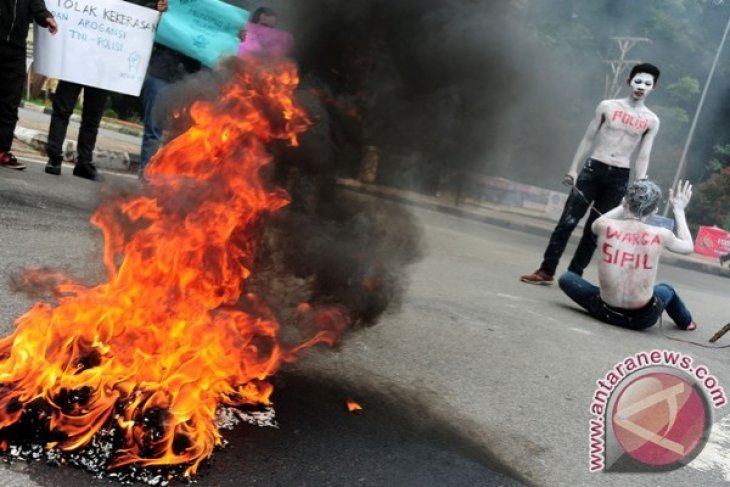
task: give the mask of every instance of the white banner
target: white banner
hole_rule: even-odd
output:
[[[136,96],[140,93],[148,65],[159,14],[156,10],[139,6],[120,0],[46,0],[46,6],[53,14],[58,24],[58,32],[52,36],[46,29],[35,26],[34,37],[34,70],[38,73],[50,77]]]

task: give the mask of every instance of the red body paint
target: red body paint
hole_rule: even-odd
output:
[[[633,114],[625,112],[621,110],[615,110],[611,117],[611,121],[615,121],[617,120],[624,125],[635,128],[639,130],[643,130],[649,128],[649,121],[648,119],[635,116]]]
[[[614,246],[607,242],[604,242],[602,248],[603,257],[602,261],[609,264],[613,264],[622,267],[629,267],[637,269],[653,269],[649,261],[649,253],[644,251],[636,251],[643,247],[648,247],[654,245],[662,245],[661,239],[658,235],[645,232],[628,232],[621,230],[613,230],[610,226],[606,226],[606,240],[613,240],[617,242],[625,242],[639,248],[632,252],[626,251]]]

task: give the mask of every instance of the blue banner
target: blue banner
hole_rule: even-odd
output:
[[[161,17],[156,36],[155,41],[199,61],[209,67],[213,67],[221,56],[236,55],[240,42],[238,35],[240,29],[246,25],[249,15],[247,11],[219,0],[168,0],[169,8]]]

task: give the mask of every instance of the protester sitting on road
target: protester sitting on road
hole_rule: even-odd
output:
[[[661,190],[654,182],[643,180],[629,185],[623,203],[595,220],[590,230],[596,234],[601,255],[598,270],[600,288],[593,285],[574,272],[568,271],[559,278],[559,286],[571,299],[584,308],[595,318],[610,324],[637,330],[645,329],[655,324],[665,310],[681,330],[693,330],[697,327],[690,313],[673,288],[667,284],[654,285],[660,256],[663,249],[682,254],[690,254],[694,247],[692,237],[687,225],[684,211],[691,198],[692,190],[689,182],[679,182],[675,192],[670,189],[669,196],[676,222],[677,236],[666,228],[651,226],[645,223],[646,218],[657,211],[661,198]]]
[[[82,89],[84,93],[84,97],[77,148],[78,154],[73,172],[74,176],[94,180],[98,179],[97,169],[92,161],[99,127],[103,114],[108,96],[108,91],[103,89],[63,80],[59,80],[53,99],[51,120],[48,133],[47,149],[48,161],[45,167],[45,172],[49,174],[60,175],[63,158],[63,143],[67,132],[69,121]],[[163,12],[167,10],[169,0],[124,0],[131,3],[154,9]]]
[[[0,2],[0,166],[12,169],[21,170],[25,169],[25,165],[17,161],[16,157],[10,152],[12,145],[15,128],[18,120],[18,109],[21,101],[26,71],[26,40],[31,20],[35,20],[39,25],[48,29],[51,34],[55,34],[57,30],[57,24],[52,14],[46,9],[43,0],[16,0],[12,2]]]

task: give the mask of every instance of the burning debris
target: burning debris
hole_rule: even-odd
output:
[[[11,458],[43,458],[52,463],[71,463],[125,482],[140,480],[162,486],[173,477],[194,475],[213,450],[226,444],[220,432],[242,421],[263,426],[275,426],[269,378],[285,363],[296,360],[300,352],[321,342],[332,346],[354,322],[372,323],[389,302],[383,293],[375,300],[375,307],[324,280],[324,275],[341,264],[330,258],[310,269],[277,270],[268,277],[296,275],[310,291],[288,316],[264,292],[272,287],[264,282],[251,286],[259,262],[273,262],[260,256],[264,247],[269,258],[294,238],[296,249],[308,247],[289,231],[298,225],[278,225],[276,244],[261,243],[268,223],[291,201],[285,191],[265,180],[271,145],[295,145],[310,121],[292,96],[299,80],[291,63],[230,60],[211,76],[216,96],[202,96],[177,114],[186,127],[155,156],[146,173],[149,183],[142,194],[116,197],[101,205],[91,218],[104,234],[104,262],[109,277],[106,283],[87,287],[57,272],[34,271],[27,283],[45,283],[53,291],[57,304],[38,303],[17,320],[14,333],[0,341],[0,446]],[[357,286],[360,293],[381,289],[398,290],[394,276],[381,277],[374,261],[408,263],[409,258],[384,259],[390,247],[381,245],[374,254],[350,248],[340,256],[360,262],[339,276],[336,286]],[[335,229],[324,236],[330,254],[337,254],[336,235],[364,221],[372,222],[379,220],[362,210],[314,227]],[[289,344],[282,340],[281,316],[299,323],[297,340]],[[360,247],[378,240],[373,236]]]
[[[347,409],[349,413],[356,414],[361,414],[364,412],[363,408],[359,403],[352,399],[347,399],[346,404]]]

